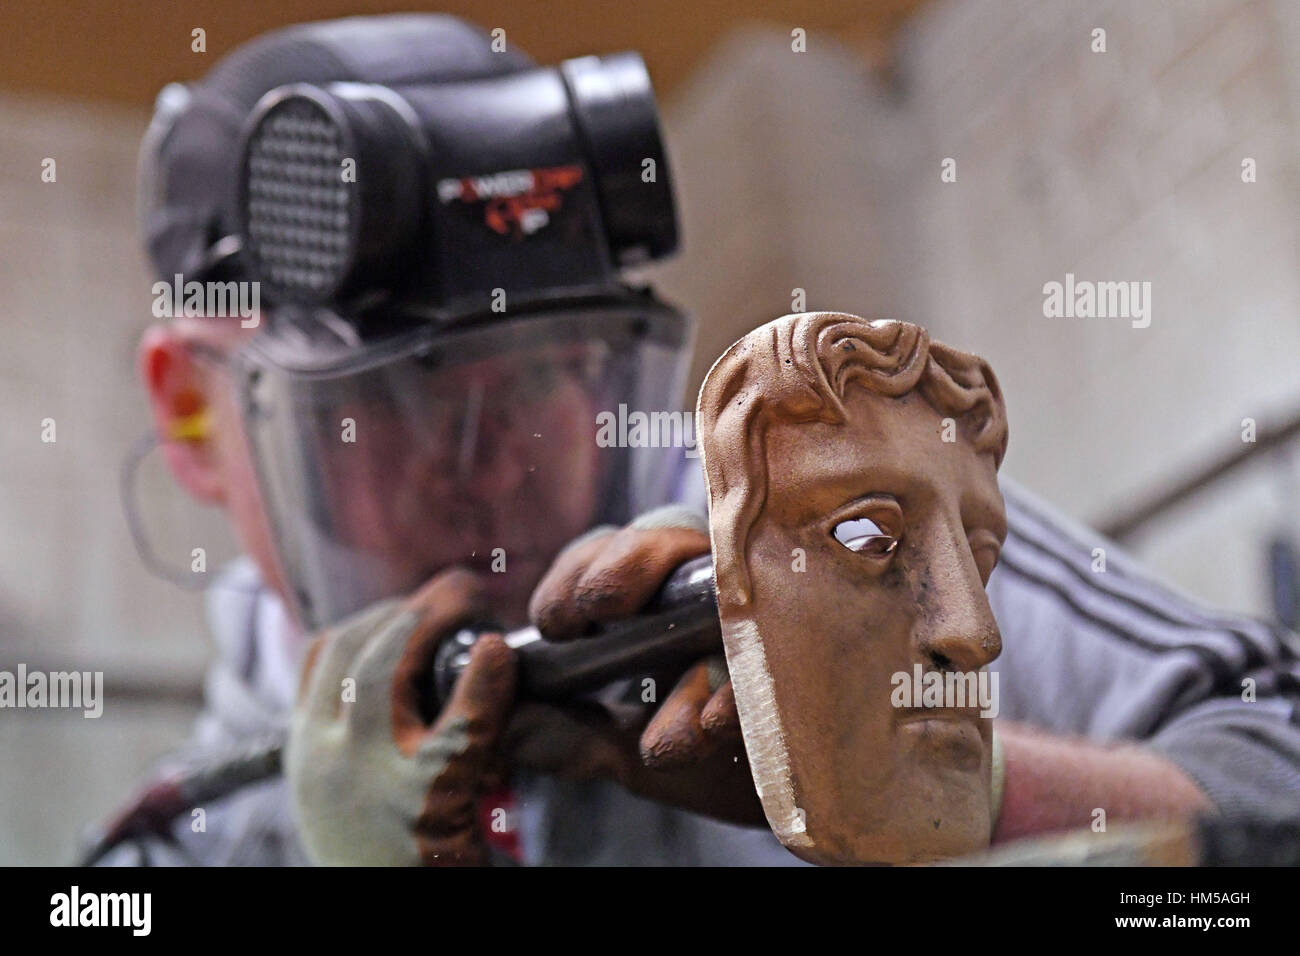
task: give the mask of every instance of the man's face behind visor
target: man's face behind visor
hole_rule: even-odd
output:
[[[396,394],[351,397],[338,406],[339,419],[356,422],[356,446],[329,458],[321,480],[342,534],[367,555],[388,563],[396,580],[419,582],[456,563],[483,573],[490,597],[517,617],[552,556],[596,519],[603,474],[589,426],[596,419],[599,377],[609,366],[608,346],[600,341],[544,346],[428,373],[416,367],[405,368]],[[340,430],[335,421],[319,421],[321,437]]]
[[[596,523],[621,522],[666,498],[666,479],[682,452],[658,447],[628,448],[597,441],[599,413],[625,409],[653,413],[675,408],[681,364],[673,340],[682,323],[676,316],[565,317],[533,316],[450,336],[423,329],[314,368],[280,366],[271,357],[275,349],[252,348],[243,355],[245,422],[286,578],[306,625],[320,627],[383,597],[409,592],[442,569],[458,564],[481,574],[495,620],[508,627],[523,624],[531,591],[563,546]]]

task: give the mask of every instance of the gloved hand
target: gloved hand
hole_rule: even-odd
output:
[[[724,659],[720,656],[699,662],[685,672],[661,706],[646,703],[639,723],[627,727],[592,713],[585,719],[586,733],[565,734],[554,722],[533,724],[548,729],[545,737],[535,730],[521,730],[513,719],[506,738],[513,763],[561,775],[608,776],[640,795],[735,822],[759,825],[765,822],[744,751],[733,694]],[[642,608],[681,563],[711,550],[706,522],[686,508],[671,506],[645,514],[623,529],[601,528],[575,541],[559,555],[532,595],[529,612],[534,624],[548,640],[579,640],[598,624],[634,614]],[[521,705],[516,715],[525,716],[529,705]],[[601,756],[593,767],[592,754]]]
[[[486,864],[490,857],[478,823],[478,798],[498,785],[502,777],[494,747],[514,698],[515,657],[499,635],[486,635],[477,642],[446,706],[430,727],[421,709],[422,689],[432,671],[433,656],[442,637],[481,615],[479,585],[471,573],[454,569],[439,574],[410,598],[381,602],[325,632],[309,650],[285,756],[285,767],[299,830],[310,859],[321,865]]]
[[[595,703],[561,708],[526,700],[514,707],[514,655],[497,635],[479,639],[446,707],[430,728],[419,706],[439,641],[462,624],[486,617],[473,576],[462,570],[442,573],[409,599],[382,602],[322,634],[308,655],[285,758],[296,818],[308,856],[320,864],[481,864],[489,858],[476,818],[477,798],[500,785],[507,764],[576,779],[609,778],[646,797],[737,822],[761,825],[764,819],[748,767],[722,658],[703,661],[687,671],[661,708],[648,703],[638,718],[626,723]],[[530,616],[548,638],[577,639],[596,624],[638,611],[680,563],[709,550],[702,520],[676,508],[648,514],[624,529],[605,528],[585,536],[563,552],[534,593]]]

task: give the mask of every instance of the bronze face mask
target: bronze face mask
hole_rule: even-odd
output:
[[[767,323],[732,346],[712,368],[701,389],[696,417],[709,492],[712,545],[724,640],[749,760],[768,822],[782,843],[802,858],[821,863],[904,863],[953,856],[987,844],[990,833],[991,723],[975,689],[1002,645],[984,590],[1006,533],[1006,518],[996,476],[1007,441],[1005,410],[996,379],[983,360],[930,341],[925,329],[904,322],[873,322],[840,313],[801,313]],[[948,696],[924,700],[900,689],[922,675],[947,683]]]

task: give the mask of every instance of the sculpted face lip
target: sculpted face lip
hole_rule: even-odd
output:
[[[977,721],[980,717],[978,709],[970,708],[944,707],[938,708],[906,707],[896,709],[898,723],[902,724],[925,720],[946,721]]]
[[[1007,529],[995,472],[1005,445],[1005,420],[993,373],[976,358],[930,343],[923,330],[902,323],[874,324],[843,314],[811,313],[777,320],[747,336],[715,365],[701,392],[698,419],[708,481],[720,613],[747,750],[770,825],[785,845],[806,859],[825,863],[912,862],[954,855],[988,844],[991,723],[976,707],[896,707],[891,699],[894,674],[924,672],[976,674],[1000,653],[1000,637],[984,592]]]
[[[956,709],[932,710],[927,712],[907,713],[898,720],[898,732],[914,738],[913,757],[935,760],[954,771],[977,774],[981,771],[987,742],[981,728],[978,712],[970,713]]]

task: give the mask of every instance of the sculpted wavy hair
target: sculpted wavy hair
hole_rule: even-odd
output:
[[[774,422],[846,422],[844,399],[850,384],[893,398],[917,389],[940,414],[953,417],[965,439],[980,453],[992,455],[997,468],[1005,454],[1008,432],[1004,400],[993,372],[983,358],[931,341],[925,328],[892,319],[872,321],[844,313],[813,312],[788,315],[758,328],[729,348],[710,369],[698,397],[696,421],[713,516],[710,524],[730,535],[735,548],[714,549],[715,561],[734,563],[745,554],[748,535],[766,499],[766,429]],[[740,582],[732,593],[718,595],[719,601],[738,607],[750,603],[749,578],[743,568],[717,567],[715,580]]]

